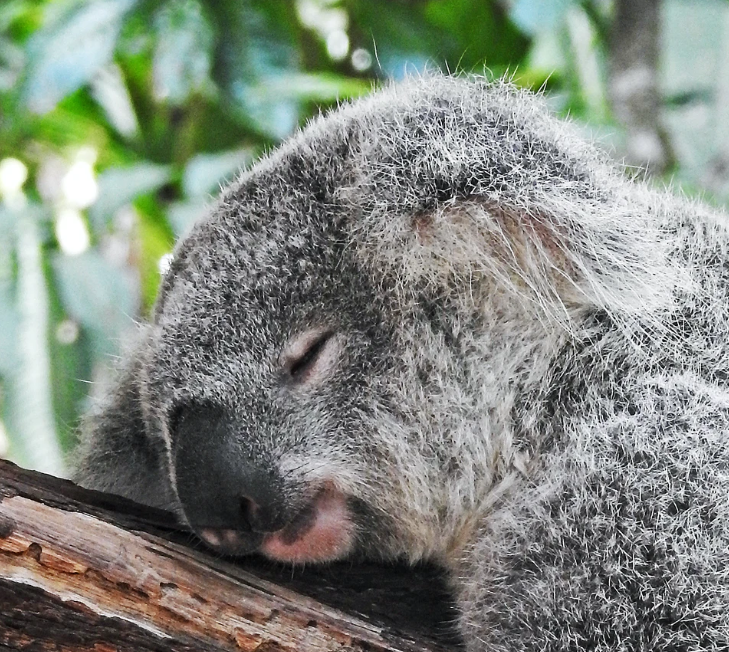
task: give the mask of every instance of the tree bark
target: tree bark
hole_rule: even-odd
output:
[[[0,649],[20,650],[129,651],[298,651],[349,650],[435,652],[460,647],[452,626],[456,615],[437,569],[345,563],[316,568],[290,569],[253,557],[234,563],[209,553],[167,513],[137,505],[118,497],[85,490],[66,481],[21,469],[0,460]]]

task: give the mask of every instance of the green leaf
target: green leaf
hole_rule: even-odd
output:
[[[119,168],[109,168],[98,176],[99,198],[89,211],[89,216],[95,230],[99,231],[103,229],[107,220],[120,208],[131,202],[137,197],[154,191],[169,181],[171,174],[170,167],[148,163],[140,163],[131,167]]]
[[[543,79],[554,75],[564,74],[568,69],[568,60],[558,31],[550,30],[537,33],[534,38],[526,62],[528,75],[541,75]]]
[[[49,6],[58,12],[42,29],[34,34],[27,48],[29,56],[27,74],[22,96],[30,110],[37,113],[45,113],[53,109],[61,99],[90,80],[97,70],[111,59],[124,15],[135,4],[136,0],[95,0],[91,2],[65,2],[60,9],[53,5]]]
[[[242,82],[232,85],[232,97],[238,107],[257,132],[278,140],[282,140],[294,130],[299,118],[299,107],[298,103],[289,99],[281,99],[270,92],[265,83],[248,85]]]
[[[5,37],[0,36],[0,90],[5,92],[11,90],[20,74],[24,61],[24,54],[21,48]]]
[[[167,211],[167,220],[174,232],[175,238],[179,239],[185,235],[196,221],[205,215],[208,203],[201,199],[196,199],[186,202],[177,202],[168,206]]]
[[[48,270],[51,277],[49,287],[49,320],[50,330],[49,345],[52,386],[51,390],[57,437],[64,453],[68,453],[77,439],[77,429],[79,418],[90,406],[87,399],[89,388],[88,382],[94,377],[94,358],[109,354],[91,331],[83,327],[75,320],[69,317],[68,313],[61,304],[56,285],[53,281],[52,270]]]
[[[27,12],[29,8],[26,0],[5,0],[0,8],[0,31],[4,31],[8,30],[14,22],[23,17],[23,14]]]
[[[661,43],[662,49],[660,85],[666,94],[705,92],[708,88],[712,92],[718,81],[719,66],[726,51],[726,40],[729,35],[725,26],[729,16],[729,4],[725,2],[703,2],[691,3],[673,1],[666,2],[662,15]]]
[[[302,101],[311,101],[327,103],[350,98],[358,97],[372,91],[373,85],[370,81],[342,76],[332,73],[313,73],[291,72],[266,81],[260,86],[265,86],[265,91],[273,97],[286,97]]]
[[[82,144],[94,147],[100,152],[108,152],[110,148],[109,134],[104,124],[98,109],[90,99],[77,92],[68,96],[52,111],[41,117],[34,120],[31,127],[35,138],[55,148],[61,149],[69,147],[75,148]]]
[[[0,236],[3,240],[12,236],[15,224],[17,218],[15,213],[1,205],[0,206]]]
[[[253,161],[253,152],[249,149],[243,149],[234,151],[212,154],[200,154],[192,158],[187,164],[183,177],[183,187],[185,194],[189,197],[198,197],[219,190],[220,185],[228,181],[242,168]]]
[[[194,92],[203,88],[209,81],[212,58],[213,32],[203,13],[200,3],[193,0],[175,0],[164,5],[158,12],[155,18],[156,38],[153,66],[154,85],[157,96],[168,101],[174,105],[181,105]]]
[[[299,27],[290,2],[283,0],[240,0],[212,3],[209,7],[216,21],[219,35],[214,70],[215,79],[227,97],[254,129],[267,136],[280,139],[289,134],[298,122],[300,108],[298,102],[269,91],[267,84],[275,81],[279,75],[298,70],[301,62],[297,42]]]
[[[8,403],[6,413],[8,420],[9,431],[29,467],[60,475],[63,471],[63,460],[56,436],[52,399],[48,338],[49,325],[48,310],[49,297],[42,243],[41,224],[38,219],[45,213],[42,208],[31,205],[30,209],[19,213],[16,234],[17,275],[16,302],[19,320],[16,341],[18,364],[8,378]]]
[[[171,231],[165,215],[158,201],[151,197],[142,197],[135,204],[139,218],[138,225],[139,241],[141,248],[138,269],[141,276],[141,290],[143,307],[145,311],[150,310],[156,297],[161,277],[159,263],[161,257],[172,250],[174,235]]]
[[[388,0],[357,0],[350,3],[349,7],[352,18],[362,32],[369,35],[375,49],[378,63],[386,76],[397,79],[402,77],[405,73],[426,68],[428,64],[437,65],[443,61],[444,50],[453,46],[455,38],[446,31],[434,28],[426,19],[421,5],[411,6]]]
[[[378,62],[386,76],[398,79],[411,72],[437,66],[451,71],[472,70],[483,72],[485,64],[493,73],[516,67],[526,54],[528,39],[517,30],[500,3],[480,0],[430,0],[424,3],[405,3],[386,0],[353,0],[348,6],[358,31],[368,35],[374,43]]]
[[[102,338],[102,346],[108,354],[116,352],[121,334],[132,326],[138,311],[138,298],[133,279],[127,273],[108,262],[96,251],[90,250],[78,256],[69,256],[58,254],[51,259],[59,294],[63,305],[68,314]]]
[[[91,94],[103,111],[111,126],[124,137],[131,138],[137,135],[139,130],[139,124],[133,104],[121,70],[118,65],[111,63],[97,71],[91,85]]]
[[[483,65],[487,66],[493,71],[497,68],[516,67],[526,53],[528,41],[509,19],[501,3],[478,0],[432,0],[425,6],[425,15],[430,25],[437,27],[439,34],[447,33],[451,39],[439,38],[446,47],[434,44],[430,47],[441,48],[449,70],[465,69],[483,72]],[[548,4],[564,0],[549,0],[541,4]]]

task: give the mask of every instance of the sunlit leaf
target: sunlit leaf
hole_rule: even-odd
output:
[[[256,130],[277,140],[281,140],[292,132],[298,121],[300,108],[297,102],[289,98],[281,98],[270,92],[265,83],[249,84],[240,83],[232,86],[232,97]]]
[[[527,74],[535,74],[540,75],[544,78],[565,73],[568,68],[568,63],[565,50],[560,40],[560,34],[553,31],[544,31],[535,35],[526,61],[527,65]]]
[[[44,211],[34,207],[19,214],[16,232],[17,273],[16,304],[18,313],[17,340],[18,363],[10,377],[6,415],[11,436],[22,435],[22,450],[25,460],[30,467],[50,473],[63,474],[64,466],[56,431],[53,410],[48,339],[49,313],[48,282],[44,265],[40,216]]]
[[[103,345],[107,352],[116,352],[121,335],[132,326],[138,310],[138,299],[133,280],[128,273],[107,262],[98,251],[90,250],[78,256],[55,255],[52,260],[58,292],[64,307],[69,315],[91,330],[102,336]]]
[[[345,77],[331,73],[311,73],[291,72],[268,80],[261,84],[271,96],[286,97],[304,101],[331,102],[361,96],[372,90],[373,86],[371,82],[359,79]]]
[[[119,133],[127,137],[131,137],[137,134],[139,127],[135,110],[132,104],[130,95],[121,71],[118,65],[112,63],[98,70],[91,83],[91,91],[94,98],[102,108],[111,125]]]
[[[108,150],[110,145],[109,140],[109,133],[105,125],[101,123],[100,114],[89,110],[95,108],[92,102],[86,98],[73,94],[64,99],[54,110],[35,120],[33,124],[35,138],[39,139],[55,148],[60,149],[69,147],[76,148],[81,144],[93,146],[98,151]]]
[[[136,0],[95,0],[91,2],[68,2],[41,30],[34,34],[28,46],[28,67],[23,96],[28,107],[36,113],[44,113],[51,110],[66,95],[88,82],[98,69],[111,59],[124,15],[135,4]]]
[[[247,149],[211,154],[200,154],[192,158],[187,164],[183,177],[183,188],[187,196],[194,197],[218,191],[221,184],[232,179],[237,172],[252,161],[253,157],[252,151]]]
[[[196,221],[204,216],[209,203],[200,198],[186,202],[176,202],[169,206],[167,210],[167,218],[169,223],[173,230],[175,237],[179,239],[185,235]]]
[[[174,0],[165,4],[158,12],[155,18],[155,26],[157,35],[153,63],[154,89],[158,97],[176,105],[183,103],[190,95],[208,83],[212,59],[213,32],[203,13],[200,3],[193,0]]]
[[[259,130],[280,139],[286,136],[294,127],[298,119],[300,102],[308,101],[329,103],[363,95],[372,88],[371,83],[357,79],[346,78],[330,73],[313,74],[290,71],[267,77],[258,82],[234,86],[234,97]]]
[[[576,0],[516,0],[511,6],[509,14],[511,19],[520,29],[529,34],[548,31],[555,28],[564,18],[566,12],[570,5],[575,4]]]
[[[171,172],[169,166],[156,165],[151,163],[140,163],[133,166],[121,168],[109,168],[98,177],[99,193],[99,198],[89,211],[89,215],[94,228],[98,230],[103,228],[105,221],[119,209],[132,201],[139,196],[154,191],[169,181]]]
[[[16,219],[15,213],[5,208],[4,206],[0,205],[0,238],[10,238]]]

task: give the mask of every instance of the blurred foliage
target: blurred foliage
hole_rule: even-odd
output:
[[[606,31],[613,8],[607,0],[4,0],[0,4],[0,319],[1,437],[7,440],[10,456],[28,466],[63,474],[63,459],[92,385],[103,376],[134,331],[134,322],[150,313],[166,255],[224,182],[318,111],[370,91],[376,82],[428,67],[513,76],[517,84],[545,90],[556,110],[578,117],[620,153],[621,126],[613,123],[606,102]],[[724,0],[669,0],[664,3],[661,85],[665,116],[680,162],[673,176],[690,188],[700,188],[712,161],[729,149],[729,4]]]

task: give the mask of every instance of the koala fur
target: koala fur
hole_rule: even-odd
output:
[[[549,114],[540,99],[505,84],[430,75],[396,84],[319,118],[240,177],[178,247],[162,285],[154,316],[104,404],[86,421],[76,476],[80,483],[174,510],[213,547],[233,555],[255,551],[295,563],[351,557],[437,561],[447,569],[461,610],[460,627],[470,651],[665,650],[729,650],[729,236],[727,216],[627,178],[567,125]]]

